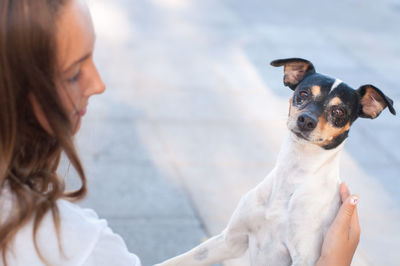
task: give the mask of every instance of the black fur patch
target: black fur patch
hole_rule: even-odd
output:
[[[293,106],[304,112],[310,113],[317,118],[323,116],[325,121],[334,127],[339,128],[345,127],[348,123],[352,124],[358,117],[359,112],[360,100],[356,91],[346,84],[342,82],[335,88],[331,91],[332,86],[336,80],[330,77],[317,73],[315,73],[306,77],[297,87],[294,93],[293,102]],[[325,149],[333,149],[342,143],[348,137],[348,130],[333,139],[329,144],[322,147]],[[320,86],[320,94],[317,101],[310,95],[312,94],[311,87],[315,85]],[[337,105],[330,105],[331,100],[336,97],[340,99],[340,103]],[[335,115],[335,109],[340,109],[344,114],[340,116]],[[301,96],[303,92],[307,92],[308,97]]]
[[[356,90],[342,82],[335,88],[331,91],[333,84],[335,84],[335,79],[315,72],[315,68],[310,61],[300,58],[289,58],[272,61],[271,65],[276,67],[285,66],[284,71],[284,84],[294,90],[292,106],[302,113],[306,112],[320,121],[328,123],[339,130],[350,125],[359,117],[365,117],[374,118],[363,113],[363,109],[361,105],[363,103],[362,98],[366,93],[368,89],[373,89],[381,97],[388,107],[390,112],[395,115],[396,113],[393,105],[393,101],[377,88],[372,85],[365,85]],[[322,147],[325,149],[332,149],[338,146],[348,137],[348,129],[345,132],[333,138],[332,142]],[[291,129],[296,135],[306,140],[313,131],[307,131],[297,132]],[[318,97],[312,97],[312,86],[319,86]],[[332,102],[335,97],[339,97],[340,101]]]
[[[330,143],[322,147],[327,150],[333,149],[340,145],[348,136],[349,131],[346,131],[341,134],[333,139]]]

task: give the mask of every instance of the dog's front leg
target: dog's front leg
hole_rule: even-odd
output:
[[[203,243],[189,251],[181,255],[168,260],[155,266],[207,266],[229,259],[235,258],[240,256],[248,249],[248,236],[249,232],[248,228],[248,218],[252,217],[250,205],[251,205],[253,193],[248,192],[241,200],[238,206],[234,212],[230,220],[226,229],[220,234],[209,239]]]
[[[289,230],[291,230],[290,239],[287,240],[286,245],[289,251],[292,261],[291,266],[314,266],[316,262],[320,257],[321,249],[323,241],[323,236],[327,226],[323,225],[321,226],[322,223],[315,219],[314,221],[310,220],[306,223],[296,224],[295,227],[293,223]],[[317,217],[316,215],[313,217]]]
[[[243,234],[236,235],[234,231],[227,229],[220,234],[209,239],[203,243],[189,251],[179,256],[175,257],[155,266],[206,266],[210,265],[229,259],[233,258],[238,257],[244,253],[247,249],[248,245],[248,236]]]
[[[322,236],[316,232],[314,232],[314,235],[309,235],[304,238],[303,241],[300,241],[293,245],[288,244],[287,246],[289,250],[292,261],[291,266],[314,266],[320,255],[320,248],[322,244]]]

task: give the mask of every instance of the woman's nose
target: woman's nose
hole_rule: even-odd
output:
[[[100,94],[104,92],[106,88],[104,83],[96,67],[93,62],[92,69],[92,81],[90,87],[87,92],[87,96],[91,96],[95,94]]]

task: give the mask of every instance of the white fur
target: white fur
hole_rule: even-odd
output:
[[[338,192],[339,182],[339,155],[344,143],[331,150],[327,150],[298,138],[294,134],[289,133],[280,152],[276,165],[267,177],[253,189],[243,196],[232,216],[226,229],[220,234],[211,238],[188,252],[157,265],[160,266],[205,266],[240,256],[249,248],[252,266],[314,265],[319,256],[324,234],[335,216],[340,205],[340,196]]]
[[[342,82],[340,79],[335,79],[335,81],[331,87],[331,91],[340,85]]]

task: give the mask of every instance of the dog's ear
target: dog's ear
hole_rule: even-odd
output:
[[[312,63],[307,60],[299,58],[289,58],[287,59],[281,59],[275,60],[270,63],[273,66],[277,67],[284,66],[284,85],[290,87],[294,91],[296,87],[307,75],[315,73],[315,69]]]
[[[373,119],[377,117],[387,106],[390,112],[394,115],[396,115],[396,112],[393,106],[393,100],[388,97],[380,90],[372,85],[368,84],[369,85],[362,85],[357,91],[358,95],[359,93],[361,107],[359,112],[359,116],[365,118],[369,118]]]

